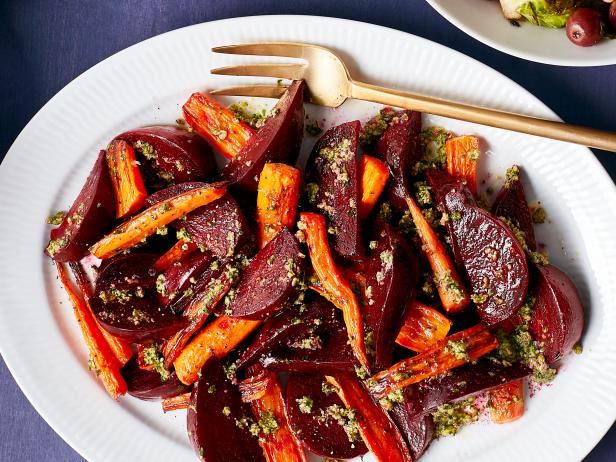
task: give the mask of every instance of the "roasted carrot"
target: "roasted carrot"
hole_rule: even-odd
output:
[[[285,405],[282,389],[274,372],[262,371],[255,376],[240,384],[240,391],[242,395],[242,400],[250,403],[254,416],[258,423],[260,431],[259,436],[259,443],[263,450],[267,462],[305,462],[307,459],[301,444],[291,430],[286,416]]]
[[[377,158],[367,155],[363,155],[359,166],[359,170],[361,201],[359,207],[359,215],[362,220],[368,216],[376,203],[386,184],[389,177],[389,170],[386,164]]]
[[[197,245],[191,242],[187,242],[180,240],[166,252],[155,262],[154,267],[158,272],[162,272],[186,256],[198,249]]]
[[[198,380],[198,373],[209,357],[215,356],[220,359],[232,350],[260,325],[260,321],[258,321],[222,316],[215,319],[197,334],[182,351],[174,362],[175,371],[179,379],[188,386]]]
[[[103,259],[108,258],[123,250],[130,248],[156,232],[157,229],[165,226],[195,209],[211,202],[223,196],[226,192],[226,185],[220,183],[198,188],[192,189],[178,195],[162,203],[154,205],[120,225],[90,248],[91,253],[97,257]]]
[[[361,366],[369,370],[369,363],[366,353],[364,338],[364,328],[359,303],[349,283],[344,278],[334,262],[327,238],[325,218],[321,214],[309,213],[301,213],[299,225],[300,229],[304,233],[312,265],[323,289],[332,303],[342,310],[349,340],[355,355]]]
[[[383,398],[391,393],[428,378],[441,374],[468,362],[473,361],[495,349],[499,345],[497,340],[483,325],[477,325],[468,329],[458,332],[439,341],[431,348],[418,355],[402,360],[391,367],[375,375],[369,380],[371,392],[379,399]]]
[[[96,320],[84,301],[78,294],[73,286],[66,269],[61,262],[55,262],[60,280],[74,308],[74,313],[81,330],[83,336],[90,352],[90,365],[96,372],[108,393],[116,400],[127,392],[127,386],[125,381],[120,372],[120,364],[111,350]]]
[[[130,342],[115,336],[104,329],[99,324],[100,330],[110,347],[120,365],[123,366],[130,360],[133,355],[132,348]],[[83,268],[79,262],[70,262],[69,266],[88,309],[92,312],[89,300],[92,296],[92,288],[89,280]]]
[[[373,401],[365,387],[353,376],[347,374],[334,376],[326,376],[327,382],[334,386],[338,395],[343,402],[346,408],[354,412],[359,432],[364,442],[379,462],[412,462],[412,456],[402,435],[392,420],[381,407]]]
[[[300,170],[285,164],[277,163],[267,163],[261,173],[258,186],[256,219],[258,226],[259,244],[262,249],[284,226],[290,228],[294,225],[296,218],[297,206],[300,194],[301,174]]]
[[[224,156],[229,159],[234,158],[248,142],[255,132],[250,126],[238,120],[233,112],[213,100],[204,93],[193,93],[183,106],[183,111],[186,122],[213,146]]]
[[[470,298],[455,267],[444,246],[416,203],[410,196],[406,196],[406,201],[412,218],[422,242],[426,257],[431,267],[434,274],[434,278],[443,307],[447,313],[455,313],[461,311],[470,303]]]
[[[477,194],[476,166],[476,162],[480,154],[478,137],[467,135],[457,137],[449,138],[445,144],[446,162],[448,173],[454,177],[466,180],[467,186],[473,194]]]
[[[131,145],[123,140],[113,140],[109,145],[106,152],[106,159],[116,200],[116,218],[122,218],[135,212],[141,208],[147,195],[145,187],[134,151]]]
[[[521,417],[524,412],[524,379],[518,379],[490,390],[488,405],[490,412],[490,417],[493,422],[501,424],[513,421]]]
[[[164,399],[161,404],[164,413],[175,410],[186,409],[190,404],[191,392],[187,392],[173,397]]]
[[[446,337],[450,329],[452,322],[445,316],[433,308],[414,300],[408,304],[403,325],[396,339],[396,343],[413,351],[420,353],[430,348],[438,341]]]

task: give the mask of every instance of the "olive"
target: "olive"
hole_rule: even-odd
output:
[[[591,8],[577,8],[570,16],[567,20],[566,27],[567,36],[576,45],[585,47],[594,45],[601,40],[601,17],[599,11]]]

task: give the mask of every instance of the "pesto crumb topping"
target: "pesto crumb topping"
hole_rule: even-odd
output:
[[[66,211],[57,211],[56,213],[47,217],[46,222],[47,224],[56,225],[60,225],[64,219],[66,215]]]
[[[549,260],[547,255],[543,253],[531,250],[528,245],[526,239],[526,233],[516,226],[514,222],[506,217],[500,216],[499,220],[506,224],[507,226],[512,232],[520,245],[529,258],[530,261],[536,264],[543,265],[549,264]]]
[[[188,231],[183,227],[176,232],[176,238],[185,242],[186,243],[191,243],[193,242],[191,237]]]
[[[262,108],[261,110],[257,111],[251,111],[247,102],[233,103],[229,108],[233,113],[236,119],[245,123],[249,125],[253,128],[258,129],[262,127],[265,123],[268,117],[268,112],[266,108]]]
[[[69,241],[67,237],[64,236],[58,239],[50,240],[46,248],[46,249],[48,253],[52,258],[58,252],[68,245]]]
[[[530,210],[531,216],[533,223],[538,224],[542,224],[546,222],[547,220],[547,214],[544,208],[538,203],[535,205],[530,206]]]
[[[470,360],[467,350],[466,344],[463,340],[457,341],[449,340],[445,349],[452,354],[456,359],[463,360]]]
[[[313,408],[314,402],[312,398],[308,396],[302,396],[301,398],[297,399],[296,400],[299,406],[300,412],[307,414],[311,413]]]
[[[363,125],[360,133],[359,142],[361,146],[368,146],[376,144],[376,143],[385,131],[396,114],[396,111],[389,107],[385,107],[379,111],[379,113],[374,116]]]
[[[257,423],[261,433],[267,435],[274,433],[279,427],[279,424],[272,411],[267,411],[261,415],[261,417]]]
[[[385,409],[389,411],[394,408],[396,404],[404,402],[404,394],[403,389],[399,389],[389,394],[384,398],[378,401],[383,407]]]
[[[438,287],[450,294],[453,295],[456,302],[461,302],[464,298],[464,293],[458,282],[455,280],[451,274],[451,271],[447,271],[434,277],[434,281],[437,286]]]
[[[169,371],[164,367],[164,360],[162,355],[159,351],[159,346],[155,344],[150,347],[143,349],[143,360],[145,364],[153,366],[154,370],[159,373],[162,383],[168,380],[170,375]]]
[[[423,206],[432,204],[431,189],[425,181],[421,181],[414,184],[415,195],[418,205]]]
[[[319,418],[322,421],[326,421],[331,419],[337,422],[345,431],[350,442],[360,441],[361,439],[360,429],[356,417],[356,413],[355,409],[349,408],[345,408],[336,404],[329,406],[325,409],[321,409],[321,414]]]
[[[138,141],[133,144],[133,147],[139,151],[146,159],[151,160],[155,160],[157,157],[157,153],[153,146],[146,142],[142,141]]]
[[[452,436],[458,433],[462,427],[478,420],[479,416],[479,410],[474,403],[474,398],[470,398],[462,401],[445,404],[439,407],[432,414],[436,428],[436,434],[439,436]]]
[[[323,132],[323,128],[320,126],[318,121],[316,120],[307,120],[305,123],[304,130],[305,128],[305,133],[309,135],[310,136],[317,136]]]

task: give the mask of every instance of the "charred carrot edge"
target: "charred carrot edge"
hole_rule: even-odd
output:
[[[489,391],[489,406],[491,421],[501,424],[513,421],[521,417],[524,412],[524,379],[518,379],[499,386]]]
[[[250,402],[255,419],[259,421],[265,418],[275,417],[277,428],[270,433],[261,432],[259,442],[267,462],[306,462],[306,456],[301,444],[291,430],[286,416],[285,403],[281,387],[275,373],[263,371],[248,383],[244,382],[240,387],[243,401]]]
[[[483,325],[477,325],[447,337],[436,343],[434,347],[416,356],[400,361],[388,369],[378,373],[369,380],[371,392],[379,399],[383,398],[393,392],[428,378],[441,374],[468,362],[473,361],[495,349],[499,345],[497,340]]]
[[[445,144],[446,162],[448,173],[454,177],[466,180],[467,186],[473,194],[477,195],[476,165],[476,161],[480,154],[479,147],[479,139],[474,136],[466,135],[448,139]]]
[[[261,322],[244,319],[221,316],[203,328],[185,347],[174,362],[175,371],[180,381],[187,385],[194,383],[198,378],[198,373],[207,360],[212,357],[222,358],[239,344],[256,329]]]
[[[385,163],[378,159],[368,155],[363,155],[359,167],[359,171],[361,199],[359,207],[359,213],[360,219],[364,219],[369,215],[384,189],[389,177],[389,169]]]
[[[186,122],[204,138],[207,142],[213,146],[224,156],[228,159],[234,158],[248,142],[255,132],[250,126],[238,120],[233,112],[216,102],[203,93],[193,93],[183,106],[183,111]]]
[[[133,354],[131,343],[110,333],[100,326],[97,321],[101,332],[105,338],[108,344],[121,366],[124,366],[131,358]],[[88,309],[92,312],[89,300],[92,296],[92,289],[91,284],[83,268],[79,262],[70,262],[69,266]]]
[[[122,140],[113,140],[109,145],[106,152],[106,158],[116,201],[116,218],[122,218],[135,212],[141,208],[147,196],[145,187],[133,148],[126,142]]]
[[[413,351],[420,353],[430,348],[438,341],[446,337],[450,329],[452,322],[445,316],[433,308],[414,300],[408,304],[407,309],[402,327],[396,339],[396,343]]]
[[[348,375],[340,375],[336,376],[326,376],[327,382],[334,386],[338,395],[346,407],[356,411],[356,417],[362,439],[371,452],[375,455],[376,459],[381,462],[412,461],[412,456],[400,432],[392,420],[379,405],[374,402],[365,388],[356,378]]]
[[[434,274],[435,283],[443,306],[446,312],[451,313],[455,313],[464,309],[470,302],[470,298],[452,261],[435,232],[424,216],[421,210],[411,197],[407,197],[406,201],[414,223],[416,227],[424,249],[426,256]]]
[[[369,365],[364,342],[364,328],[359,303],[348,282],[344,278],[334,262],[327,238],[325,219],[322,215],[311,213],[300,213],[301,229],[305,236],[312,265],[323,289],[327,294],[332,303],[342,310],[349,340],[355,355],[361,366],[369,370]]]
[[[258,185],[256,219],[258,226],[258,232],[260,247],[264,247],[284,226],[290,228],[295,224],[297,207],[300,195],[301,171],[288,165],[279,163],[267,163],[261,173]]]
[[[85,341],[90,352],[90,357],[93,361],[96,367],[98,376],[101,380],[108,393],[116,400],[127,392],[127,386],[125,381],[120,372],[120,366],[101,331],[96,320],[84,301],[78,294],[71,282],[67,271],[63,264],[55,261],[59,277],[74,308],[74,313]]]
[[[191,392],[187,392],[173,397],[164,399],[161,404],[164,413],[171,411],[183,409],[187,409],[190,406]]]
[[[197,245],[191,242],[186,242],[180,239],[178,242],[160,257],[154,264],[155,269],[160,272],[165,270],[186,256],[198,249]]]
[[[111,233],[104,237],[90,248],[91,253],[97,257],[103,259],[108,258],[123,250],[130,248],[156,232],[157,229],[165,226],[193,210],[209,203],[223,196],[226,192],[226,185],[217,184],[205,187],[192,189],[176,196],[162,203],[154,205],[115,228]]]
[[[202,292],[196,296],[196,297],[186,309],[183,314],[190,320],[190,323],[165,342],[162,350],[165,361],[165,367],[170,368],[193,334],[202,327],[211,312],[232,287],[234,282],[225,272],[218,278],[214,279],[207,284]]]

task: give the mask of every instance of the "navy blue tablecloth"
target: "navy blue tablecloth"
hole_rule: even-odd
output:
[[[536,95],[568,122],[616,131],[616,66],[593,68],[570,68],[541,65],[515,58],[494,50],[467,36],[438,15],[424,0],[251,0],[184,0],[180,1],[144,0],[0,0],[0,160],[29,119],[61,88],[88,68],[121,49],[155,35],[187,25],[231,17],[267,14],[314,14],[352,19],[387,26],[421,36],[458,50],[483,62],[508,76]],[[75,461],[82,460],[38,415],[22,394],[4,364],[0,360],[0,461]],[[616,425],[586,459],[590,462],[606,462],[616,460]],[[598,157],[612,176],[616,179],[616,156],[607,153],[597,152]]]

